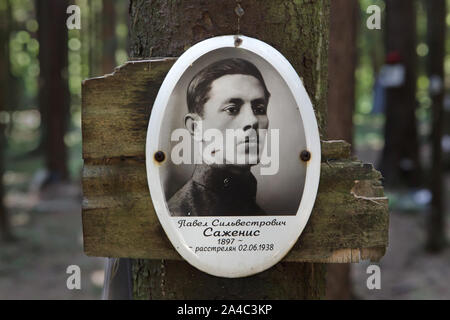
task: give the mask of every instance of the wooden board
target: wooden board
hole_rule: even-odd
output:
[[[82,121],[84,166],[83,171],[83,204],[82,208],[84,245],[85,253],[91,256],[160,259],[181,259],[167,238],[158,221],[149,195],[145,166],[145,144],[147,127],[152,105],[163,79],[174,62],[174,58],[130,61],[112,74],[84,81],[82,89]],[[380,182],[381,176],[372,166],[351,158],[350,145],[343,141],[323,141],[322,149],[321,179],[316,203],[308,223],[299,240],[283,261],[312,262],[357,262],[365,259],[378,260],[383,256],[388,243],[388,202]]]

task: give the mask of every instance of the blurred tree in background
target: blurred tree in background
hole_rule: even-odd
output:
[[[386,21],[385,25],[386,31],[386,62],[390,64],[397,64],[403,66],[405,74],[403,83],[398,86],[387,88],[386,93],[386,118],[384,135],[385,141],[380,167],[386,182],[392,185],[399,185],[406,182],[409,187],[417,187],[421,181],[421,167],[419,159],[419,149],[416,118],[416,83],[417,79],[416,62],[416,1],[406,0],[386,0]]]
[[[429,49],[428,64],[428,73],[430,81],[430,93],[432,101],[432,131],[431,135],[432,153],[432,161],[430,188],[432,191],[432,206],[428,221],[428,229],[427,248],[431,251],[439,251],[443,249],[446,243],[445,234],[445,208],[443,200],[444,185],[443,170],[442,144],[444,121],[444,98],[445,94],[444,81],[445,78],[444,71],[446,28],[446,20],[447,12],[446,0],[435,0],[427,2],[427,37]]]
[[[115,53],[117,46],[115,31],[116,21],[116,11],[114,5],[115,0],[103,0],[102,23],[102,37],[103,42],[102,63],[102,73],[104,74],[111,73],[116,65],[115,57]]]
[[[59,0],[0,0],[0,69],[1,73],[0,104],[0,140],[1,144],[0,171],[3,181],[0,185],[0,197],[3,190],[7,193],[13,191],[27,192],[31,188],[41,188],[49,184],[65,180],[79,181],[82,164],[81,151],[81,81],[87,78],[113,72],[114,67],[123,63],[128,59],[127,50],[128,26],[127,1],[105,0],[77,0],[73,1]],[[71,3],[81,7],[81,30],[70,30],[66,29],[67,8]],[[4,201],[0,203],[0,230],[2,234],[9,237],[8,218],[3,207]],[[9,213],[14,219],[14,211]]]
[[[357,34],[359,15],[360,15],[358,1],[356,0],[339,0],[331,2],[329,57],[328,69],[329,77],[327,127],[327,138],[335,140],[344,140],[350,143],[353,143],[353,117],[355,101],[355,72],[357,60],[356,40]]]
[[[0,111],[3,116],[8,109],[9,100],[8,99],[10,70],[9,69],[9,34],[10,22],[9,13],[10,13],[8,0],[1,3],[0,10],[0,87]],[[11,234],[8,217],[3,200],[5,192],[3,183],[0,180],[0,235],[1,239],[6,241],[11,239]],[[0,120],[0,177],[3,178],[4,172],[4,152],[6,148],[5,127],[4,121]]]
[[[46,168],[50,182],[65,180],[68,178],[67,158],[67,152],[64,139],[67,129],[67,125],[69,121],[69,111],[70,97],[68,85],[68,75],[67,71],[68,59],[68,39],[67,28],[54,26],[64,26],[67,20],[65,13],[68,6],[68,1],[64,0],[36,0],[37,13],[39,48],[39,107],[41,123],[41,140],[44,148]]]
[[[329,78],[327,119],[327,139],[332,140],[344,140],[353,145],[353,116],[355,101],[355,73],[357,56],[356,47],[356,42],[359,12],[358,0],[333,0],[331,4],[328,74]],[[350,299],[352,295],[351,291],[350,268],[350,264],[328,264],[327,271],[327,290],[326,299]]]

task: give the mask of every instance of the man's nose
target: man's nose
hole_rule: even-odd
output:
[[[241,115],[240,113],[242,123],[242,127],[244,131],[251,129],[258,129],[258,119],[255,115],[250,105],[245,105],[241,110]]]

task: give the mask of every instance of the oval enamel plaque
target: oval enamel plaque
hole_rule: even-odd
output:
[[[291,65],[276,49],[261,41],[243,36],[222,36],[203,41],[188,49],[175,63],[165,78],[153,106],[147,134],[146,151],[146,166],[151,199],[160,222],[172,244],[183,258],[197,268],[212,275],[231,278],[248,276],[266,270],[282,259],[296,242],[307,222],[315,201],[320,175],[320,139],[312,104],[300,78]]]

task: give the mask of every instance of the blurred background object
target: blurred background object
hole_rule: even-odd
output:
[[[354,154],[365,162],[373,163],[382,172],[391,210],[390,243],[387,253],[380,263],[382,277],[381,290],[369,290],[366,285],[368,262],[351,265],[329,265],[328,299],[411,299],[449,299],[450,250],[448,245],[450,200],[450,36],[446,30],[450,25],[449,0],[331,0],[329,76],[328,139],[345,139],[352,143]],[[128,58],[128,1],[110,0],[0,0],[0,191],[0,299],[26,298],[61,299],[100,299],[103,282],[104,259],[84,256],[82,245],[80,173],[82,169],[81,146],[81,80],[114,72],[114,67],[124,63]],[[82,269],[82,290],[68,290],[66,286],[66,267],[77,264]],[[81,29],[68,30],[65,26],[67,5],[76,4],[81,8]],[[367,29],[367,7],[377,5],[381,11],[381,29]]]
[[[329,79],[327,121],[327,140],[344,140],[353,145],[353,115],[355,108],[355,73],[357,58],[356,42],[357,38],[357,27],[359,19],[359,4],[357,0],[337,0],[331,1],[330,18],[330,31],[328,61],[328,75]],[[350,276],[351,264],[329,264],[327,270],[327,290],[326,299],[333,300],[339,299],[340,300],[352,298],[351,280]]]
[[[52,0],[0,0],[0,144],[0,173],[3,178],[0,184],[0,223],[0,299],[100,299],[103,285],[104,269],[104,259],[86,257],[83,252],[82,242],[80,173],[82,168],[81,147],[81,80],[113,72],[114,68],[127,60],[128,5],[126,1],[106,0],[80,1]],[[82,273],[81,290],[68,290],[66,286],[67,277],[66,270],[69,265],[79,265]],[[67,7],[73,3],[81,8],[81,30],[70,30],[66,29]]]

